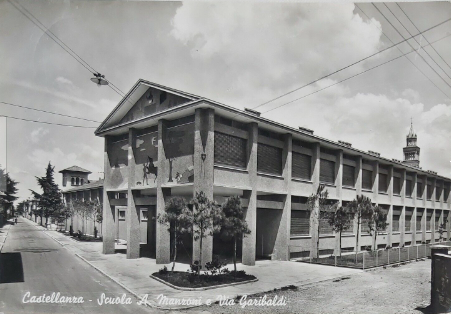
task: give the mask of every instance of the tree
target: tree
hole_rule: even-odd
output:
[[[164,214],[160,214],[156,217],[159,223],[167,225],[169,231],[172,235],[173,243],[173,259],[172,272],[174,271],[177,254],[177,246],[181,235],[190,232],[191,225],[192,221],[192,214],[187,205],[184,198],[180,197],[175,197],[170,199],[166,205]]]
[[[18,206],[17,204],[17,208],[18,214],[19,214],[24,216],[27,212],[28,205],[27,201],[24,200],[24,201],[19,202]]]
[[[1,167],[0,170],[0,190],[4,195],[0,195],[0,205],[2,205],[3,209],[4,220],[8,219],[7,214],[9,208],[12,216],[14,214],[14,208],[13,203],[18,198],[16,194],[18,190],[16,186],[18,182],[12,179],[9,174],[5,172]]]
[[[237,239],[242,235],[244,236],[251,233],[251,231],[248,227],[247,223],[245,219],[245,213],[243,208],[241,205],[241,200],[239,196],[233,196],[226,199],[226,200],[222,205],[221,217],[220,228],[220,232],[226,237],[232,238],[234,245],[234,253],[233,258],[234,268],[235,274],[237,270],[236,266],[237,244]]]
[[[342,232],[348,229],[349,229],[351,219],[349,214],[349,210],[347,207],[339,206],[335,206],[335,209],[329,216],[328,222],[332,227],[334,231],[339,233],[339,256],[341,256],[342,238]]]
[[[446,224],[448,223],[448,219],[446,218],[444,218],[444,221],[439,225],[439,229],[438,231],[440,236],[439,237],[439,241],[442,242],[445,237],[443,235],[446,231],[447,233],[447,228]]]
[[[360,229],[362,218],[363,215],[370,212],[372,207],[371,199],[367,197],[362,195],[358,195],[355,200],[351,201],[347,206],[349,208],[350,212],[354,214],[356,216],[357,220],[357,229],[355,250],[356,254],[356,259],[357,257],[357,253],[359,249],[358,245],[359,245],[358,241],[359,237]]]
[[[372,206],[370,212],[370,218],[368,221],[368,226],[370,230],[370,233],[373,237],[373,250],[377,250],[377,243],[376,241],[378,232],[383,231],[385,231],[388,225],[387,218],[387,214],[385,214],[383,210],[378,206]]]
[[[202,253],[203,239],[209,235],[213,235],[213,233],[219,231],[219,226],[216,222],[220,220],[219,207],[214,201],[209,200],[203,191],[197,192],[190,204],[192,205],[191,222],[192,229],[191,231],[193,235],[195,241],[199,240],[200,249],[200,253],[199,260],[200,266],[197,272],[199,273],[202,266]]]
[[[326,212],[326,210],[329,206],[327,201],[328,199],[328,191],[326,190],[324,185],[319,185],[319,186],[315,194],[313,194],[307,199],[308,208],[311,214],[311,216],[317,223],[316,252],[316,256],[319,257],[319,241],[320,225],[319,221],[322,216],[322,213]]]
[[[48,218],[53,216],[61,210],[63,206],[62,194],[60,190],[54,180],[54,168],[51,164],[50,161],[46,169],[46,175],[43,177],[36,177],[38,184],[41,188],[44,193],[40,194],[34,191],[31,191],[38,202],[38,206],[41,212],[41,225],[42,223],[42,214],[46,219],[46,227],[48,223]]]

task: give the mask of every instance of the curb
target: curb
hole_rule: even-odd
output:
[[[96,270],[100,273],[114,282],[120,286],[139,300],[142,298],[137,294],[137,293],[126,286],[111,276],[106,273],[102,270],[96,266],[80,255],[78,254],[74,254],[78,257]],[[167,307],[159,306],[148,301],[147,300],[146,305],[146,306],[150,306],[152,308],[166,310],[180,310],[189,309],[205,305],[207,304],[204,304],[191,306],[172,308],[174,307]]]
[[[174,285],[164,280],[153,275],[150,275],[150,278],[154,279],[172,288],[177,290],[188,291],[202,291],[220,288],[239,285],[244,284],[250,283],[258,281],[258,279],[257,278],[250,280],[245,281],[226,284],[210,286],[206,287],[192,288],[182,287]]]
[[[4,240],[1,244],[0,242],[0,254],[2,250],[5,242],[6,242],[7,237],[9,233],[9,229],[12,227],[9,227],[3,230],[6,230],[6,232],[4,236]],[[11,226],[10,224],[9,226]]]

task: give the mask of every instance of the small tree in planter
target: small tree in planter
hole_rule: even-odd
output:
[[[197,273],[199,274],[202,267],[202,257],[203,239],[209,235],[212,235],[220,230],[220,227],[218,223],[221,219],[221,217],[218,204],[215,202],[207,198],[207,197],[203,191],[197,192],[190,204],[192,205],[192,212],[190,217],[192,229],[190,230],[193,235],[195,241],[199,240],[200,252],[199,260],[198,264]]]
[[[190,232],[192,224],[192,214],[189,210],[186,203],[184,199],[180,197],[174,197],[169,200],[165,207],[165,213],[161,215],[159,214],[157,217],[158,222],[162,224],[168,225],[168,231],[172,234],[173,238],[173,259],[172,272],[174,271],[177,255],[177,245],[179,241],[180,235]]]
[[[316,256],[319,257],[319,242],[320,224],[319,222],[320,218],[324,216],[324,213],[329,206],[327,202],[328,198],[328,191],[326,190],[324,185],[320,185],[317,190],[315,194],[313,194],[308,198],[307,202],[309,210],[312,214],[313,211],[313,218],[318,219],[317,228],[317,235],[316,252]],[[319,210],[315,210],[317,206]]]
[[[234,243],[234,253],[233,258],[234,268],[235,274],[237,271],[236,265],[237,245],[237,240],[240,235],[246,236],[246,235],[251,233],[245,220],[244,210],[241,206],[241,200],[239,196],[232,196],[227,199],[222,205],[221,219],[220,228],[220,232],[225,236],[230,238],[231,237]]]
[[[354,214],[356,216],[357,222],[357,232],[355,240],[356,244],[355,246],[356,258],[357,260],[357,254],[359,250],[358,246],[358,242],[360,230],[360,228],[362,221],[362,216],[366,213],[370,212],[372,207],[371,199],[367,197],[362,195],[358,195],[355,200],[351,201],[347,206],[350,212]]]
[[[377,236],[378,232],[383,231],[385,231],[388,225],[387,218],[387,214],[385,214],[379,206],[372,206],[371,209],[371,213],[370,218],[368,221],[368,226],[370,230],[370,233],[373,237],[373,250],[375,251],[377,248]]]
[[[448,222],[447,218],[444,218],[443,224],[442,222],[439,226],[439,231],[438,229],[439,235],[439,241],[442,242],[445,237],[444,238],[443,234],[448,231],[447,230],[446,225]]]
[[[349,229],[351,220],[349,214],[349,210],[347,207],[339,206],[335,206],[334,211],[329,214],[328,224],[329,223],[330,227],[331,225],[334,231],[339,233],[339,246],[340,250],[339,252],[339,256],[341,256],[342,238],[342,232],[348,229]]]

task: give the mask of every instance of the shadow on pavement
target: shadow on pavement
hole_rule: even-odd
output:
[[[17,252],[13,253],[0,253],[0,284],[7,283],[24,282],[24,277],[23,266],[21,254],[22,253]]]

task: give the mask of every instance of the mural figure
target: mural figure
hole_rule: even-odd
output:
[[[148,175],[150,174],[154,174],[155,176],[154,182],[156,181],[158,173],[158,168],[154,166],[153,161],[153,160],[149,155],[148,157],[148,161],[144,164],[143,171],[143,184],[148,184]]]

